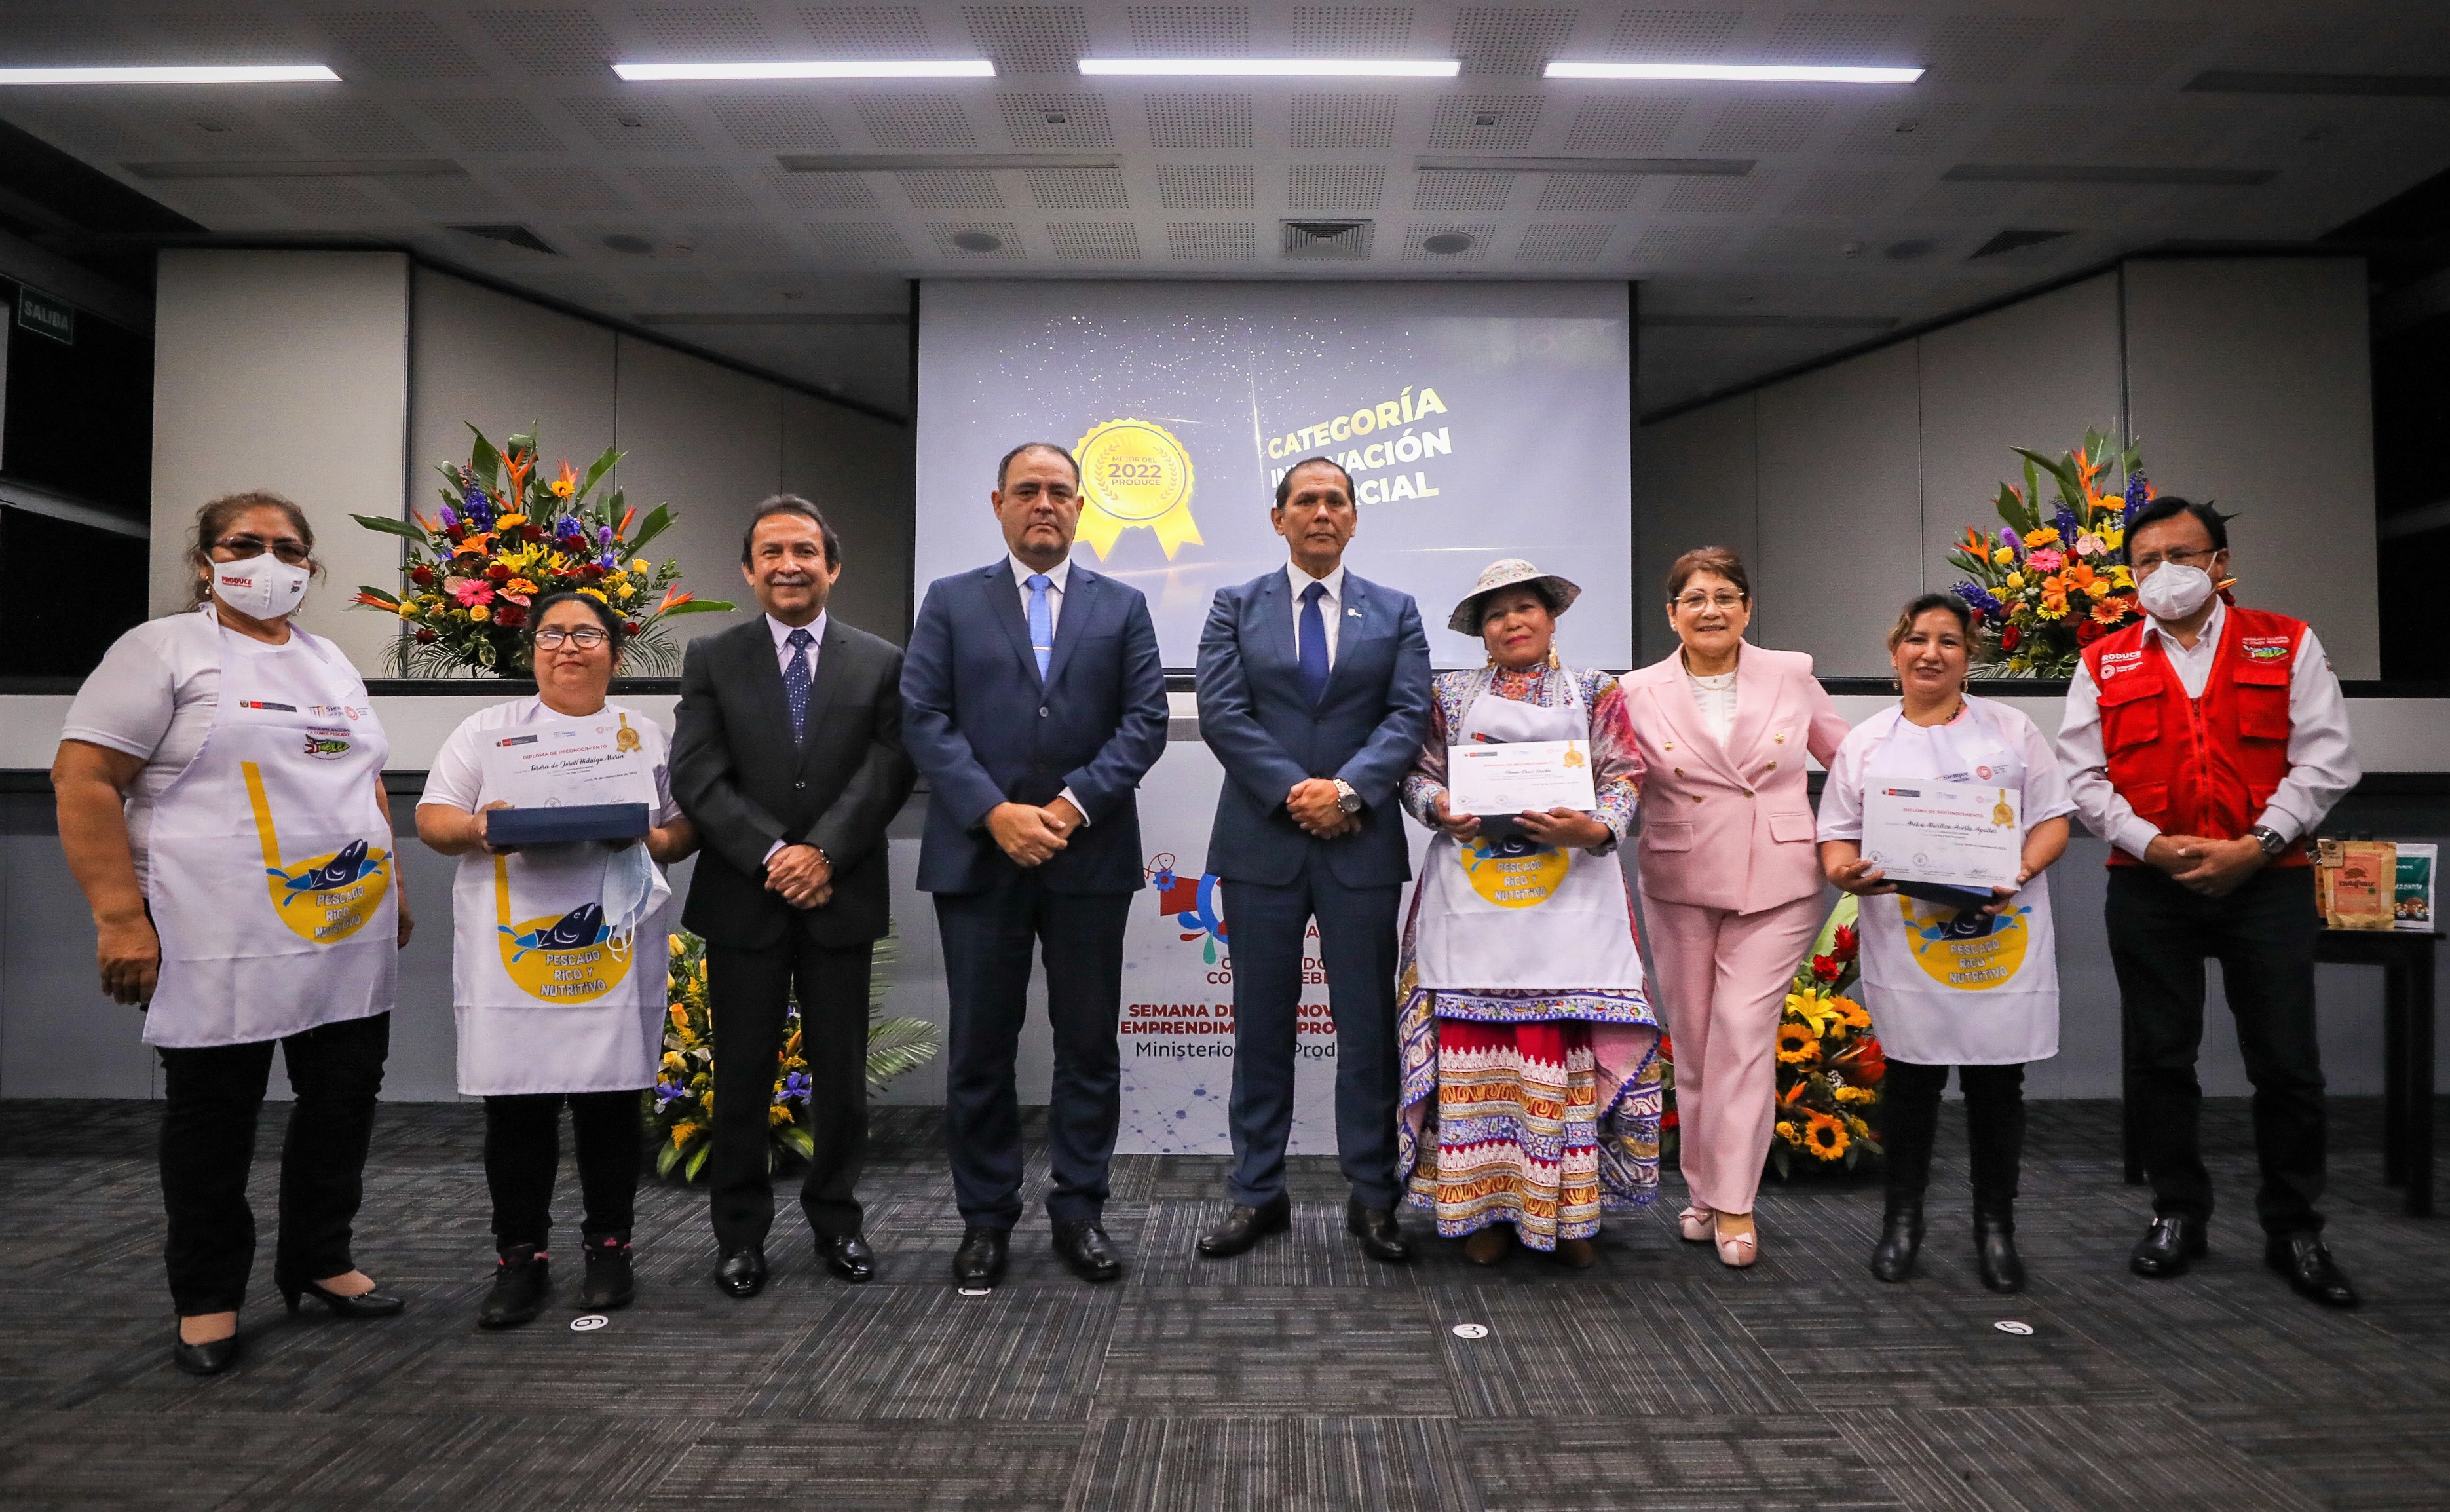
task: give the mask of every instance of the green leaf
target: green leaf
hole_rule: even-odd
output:
[[[664,1146],[657,1158],[656,1171],[658,1176],[669,1176],[680,1157],[681,1153],[678,1147],[671,1143],[667,1134],[664,1140]]]
[[[490,491],[498,489],[501,473],[501,456],[495,447],[472,422],[467,425],[475,438],[469,470],[483,487]]]
[[[707,1139],[690,1158],[684,1171],[684,1179],[690,1182],[696,1181],[710,1153],[711,1148],[711,1139]]]
[[[379,516],[353,514],[352,518],[363,528],[402,537],[420,544],[425,544],[427,540],[426,533],[412,522]]]
[[[734,609],[735,605],[729,602],[693,599],[662,611],[654,617],[660,619],[692,613],[729,611]]]
[[[604,475],[613,468],[625,454],[609,447],[591,466],[585,475],[574,501],[585,500]]]
[[[643,555],[648,545],[673,523],[669,506],[658,504],[639,524],[638,533],[628,542],[628,552],[633,555]]]
[[[813,1159],[815,1152],[813,1139],[808,1132],[795,1124],[785,1128],[778,1133],[777,1138],[803,1158]]]
[[[940,1030],[928,1021],[911,1018],[898,1018],[878,1021],[869,1032],[865,1059],[865,1076],[872,1087],[881,1088],[891,1080],[928,1062],[938,1054],[941,1044]]]
[[[361,585],[360,592],[396,609],[400,602],[398,597],[383,590],[370,586]]]

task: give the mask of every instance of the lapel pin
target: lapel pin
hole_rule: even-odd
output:
[[[1356,609],[1348,609],[1348,616],[1357,618],[1362,617],[1360,611]]]

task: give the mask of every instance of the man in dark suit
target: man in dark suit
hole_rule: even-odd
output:
[[[1398,898],[1410,869],[1396,788],[1420,750],[1429,720],[1431,671],[1423,626],[1412,598],[1345,572],[1342,555],[1358,524],[1350,476],[1323,456],[1296,463],[1278,483],[1272,521],[1291,553],[1288,567],[1216,593],[1200,643],[1196,682],[1201,735],[1226,769],[1205,868],[1222,879],[1232,955],[1236,1045],[1229,1113],[1235,1167],[1229,1180],[1232,1212],[1197,1243],[1207,1256],[1235,1255],[1291,1225],[1283,1165],[1293,1112],[1297,1006],[1307,925],[1315,918],[1337,1039],[1335,1108],[1340,1166],[1351,1188],[1347,1225],[1374,1258],[1403,1262],[1410,1253],[1394,1219],[1398,1064],[1395,1039]]]
[[[919,613],[902,675],[909,752],[931,785],[918,885],[935,895],[951,1007],[945,1134],[965,1235],[952,1264],[958,1287],[990,1289],[1004,1270],[1008,1233],[1020,1217],[1023,1157],[1014,1067],[1034,940],[1042,947],[1056,1055],[1049,1117],[1053,1186],[1046,1204],[1060,1255],[1083,1280],[1112,1282],[1123,1271],[1100,1223],[1119,1116],[1118,1018],[1126,908],[1144,882],[1134,790],[1165,746],[1168,707],[1158,649],[1143,594],[1068,559],[1080,510],[1079,465],[1054,443],[1028,443],[1003,457],[990,500],[1010,552],[1004,559],[931,584]]]
[[[914,785],[902,737],[901,652],[889,643],[828,617],[826,599],[843,569],[838,536],[812,503],[780,494],[758,505],[743,542],[742,572],[764,611],[757,619],[689,645],[671,763],[673,795],[704,837],[683,922],[706,940],[716,1058],[710,1214],[721,1252],[717,1286],[735,1299],[755,1295],[768,1272],[763,1245],[774,1209],[768,1173],[769,1112],[789,989],[798,989],[813,1154],[801,1197],[821,1257],[845,1281],[866,1282],[875,1270],[854,1191],[865,1151],[865,1054],[871,946],[889,927],[885,827]]]

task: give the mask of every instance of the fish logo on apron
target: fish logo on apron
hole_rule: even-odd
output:
[[[2026,921],[2032,907],[2022,905],[1994,917],[1975,909],[1960,912],[1899,894],[1896,900],[1906,926],[1906,940],[1913,960],[1935,982],[1954,990],[1984,991],[2014,979],[2021,968],[2032,938]]]
[[[506,855],[494,860],[497,950],[505,972],[519,989],[538,1000],[554,1004],[583,1004],[603,997],[628,978],[635,957],[627,940],[613,940],[600,901],[586,902],[567,912],[514,922]]]
[[[276,826],[258,764],[245,762],[242,768],[264,864],[268,893],[282,921],[299,937],[321,945],[348,939],[373,918],[389,886],[389,850],[372,847],[365,840],[353,840],[340,850],[290,863],[282,861]]]
[[[1457,847],[1457,859],[1476,893],[1486,901],[1502,907],[1527,908],[1546,902],[1564,880],[1571,864],[1567,854],[1525,838],[1499,839],[1483,835]]]

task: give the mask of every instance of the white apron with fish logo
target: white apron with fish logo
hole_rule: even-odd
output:
[[[617,1091],[651,1086],[660,1054],[667,1001],[667,945],[661,917],[671,891],[660,866],[650,866],[651,888],[643,919],[631,938],[612,935],[607,921],[606,886],[617,859],[599,843],[529,847],[505,856],[477,851],[460,856],[453,891],[458,1090],[469,1096]],[[659,770],[666,761],[661,730],[637,712],[610,703],[594,716],[558,715],[532,696],[506,707],[513,717],[496,725],[484,714],[483,742],[515,737],[523,727],[603,725],[613,735],[634,733]],[[478,793],[477,809],[501,797],[488,783]],[[656,818],[656,794],[651,788],[636,795]]]
[[[205,743],[154,804],[148,839],[147,903],[163,949],[159,979],[143,1037],[157,1047],[195,1048],[259,1042],[391,1011],[397,997],[398,908],[394,842],[379,794],[389,746],[360,674],[336,647],[292,625],[288,643],[269,647],[218,626],[222,673],[218,707]]]

